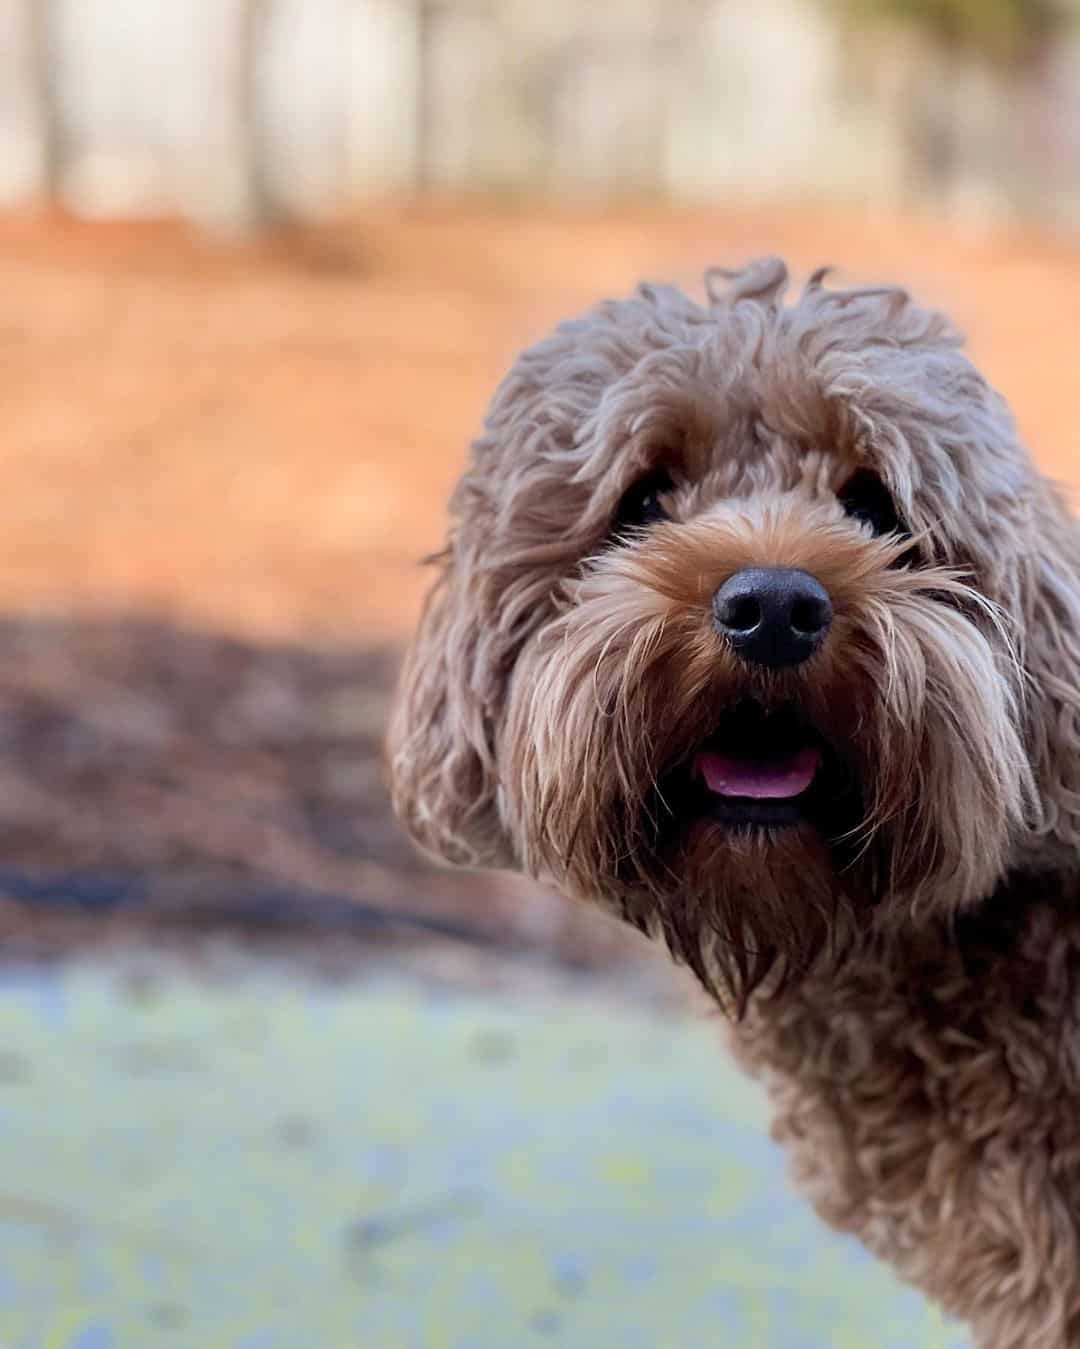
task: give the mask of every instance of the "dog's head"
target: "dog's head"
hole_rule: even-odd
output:
[[[1080,828],[1080,609],[1077,535],[1064,507],[1020,446],[1007,408],[966,359],[949,324],[896,290],[829,290],[816,275],[795,304],[785,307],[786,268],[771,258],[735,274],[710,273],[705,309],[672,289],[643,287],[633,299],[604,305],[523,354],[497,392],[472,462],[452,499],[452,531],[400,688],[388,749],[397,812],[421,843],[458,864],[518,867],[662,935],[710,986],[742,1000],[765,976],[793,977],[858,929],[950,915],[988,895],[1012,867],[1075,865]]]

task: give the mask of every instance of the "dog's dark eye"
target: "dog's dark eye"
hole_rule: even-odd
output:
[[[880,477],[870,469],[859,469],[839,491],[838,498],[846,513],[852,518],[871,527],[876,535],[908,532],[900,518],[890,492]]]
[[[657,470],[640,479],[628,489],[619,503],[614,523],[614,532],[618,533],[626,529],[645,527],[670,518],[660,498],[672,489],[673,483],[669,474],[663,470]]]

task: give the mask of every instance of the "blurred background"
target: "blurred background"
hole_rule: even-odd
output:
[[[698,290],[703,267],[781,251],[799,275],[833,262],[846,280],[899,280],[956,315],[1045,469],[1071,487],[1080,476],[1080,6],[1069,0],[180,0],[0,0],[0,1140],[0,1346],[9,1349],[125,1349],[130,1346],[512,1349],[533,1344],[744,1349],[892,1346],[955,1349],[964,1339],[848,1242],[825,1233],[788,1191],[758,1093],[726,1066],[718,1023],[667,963],[614,925],[516,880],[436,871],[394,829],[378,765],[388,689],[427,580],[417,560],[440,543],[445,502],[491,391],[518,349],[568,314],[649,277]]]

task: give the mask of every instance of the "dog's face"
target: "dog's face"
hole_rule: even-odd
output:
[[[1008,869],[1075,848],[1080,789],[1076,647],[1076,550],[1072,524],[1019,445],[1006,409],[965,358],[947,324],[895,291],[830,292],[816,277],[795,305],[784,308],[785,268],[770,259],[735,275],[705,310],[674,291],[649,289],[568,325],[521,358],[496,395],[473,462],[457,490],[444,568],[407,664],[391,733],[390,764],[397,809],[418,839],[454,862],[516,866],[662,935],[710,986],[741,998],[772,972],[792,978],[861,928],[951,913],[988,895]]]

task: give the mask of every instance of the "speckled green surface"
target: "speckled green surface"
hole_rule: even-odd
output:
[[[0,979],[0,1345],[5,1349],[203,1349],[505,1349],[549,1343],[581,1349],[953,1349],[964,1341],[849,1241],[826,1234],[784,1185],[782,1159],[765,1137],[760,1098],[725,1062],[713,1028],[576,990],[515,1000],[443,992],[403,977],[332,986],[272,968],[213,985],[177,975],[136,989],[108,968],[77,967]]]

